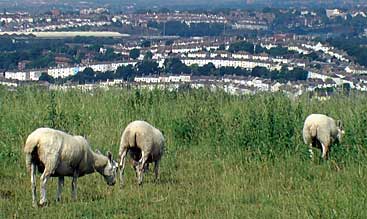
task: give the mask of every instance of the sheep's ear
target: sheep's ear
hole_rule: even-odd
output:
[[[112,154],[109,150],[107,153],[108,160],[109,159],[112,163]]]
[[[341,120],[337,120],[336,124],[337,124],[338,127],[342,128],[342,124]]]
[[[103,154],[99,151],[101,150],[96,149],[95,152],[99,154]]]

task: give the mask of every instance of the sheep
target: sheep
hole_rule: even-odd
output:
[[[332,118],[322,114],[310,114],[306,119],[304,123],[303,132],[303,138],[305,143],[309,146],[310,157],[312,160],[313,154],[312,147],[316,147],[322,150],[322,158],[326,160],[328,157],[330,148],[333,143],[337,141],[341,143],[344,132],[345,134],[342,124],[340,120],[336,121]]]
[[[76,199],[77,187],[77,178],[96,171],[102,175],[107,183],[107,184],[111,186],[115,184],[115,179],[118,167],[116,162],[112,159],[112,155],[109,151],[106,156],[92,151],[89,144],[85,138],[81,136],[73,136],[61,131],[49,128],[38,128],[29,135],[24,146],[24,151],[26,159],[26,167],[31,174],[32,194],[32,203],[34,207],[37,207],[36,195],[36,181],[35,177],[37,168],[42,174],[40,178],[41,196],[39,205],[43,206],[47,204],[46,193],[46,184],[50,176],[51,177],[58,177],[58,184],[56,201],[61,201],[61,193],[64,182],[64,176],[72,176],[72,196],[75,201]]]
[[[159,176],[159,163],[162,156],[164,152],[164,148],[165,140],[161,131],[144,121],[134,121],[129,123],[123,132],[121,137],[119,153],[120,161],[119,165],[120,169],[120,176],[121,186],[125,185],[124,184],[124,179],[123,179],[125,164],[125,159],[128,151],[133,159],[134,167],[136,173],[138,184],[141,185],[143,180],[143,172],[148,169],[148,164],[154,162],[155,179],[158,180]]]

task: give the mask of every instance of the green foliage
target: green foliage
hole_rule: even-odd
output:
[[[241,51],[245,51],[249,53],[254,54],[254,44],[244,41],[240,41],[242,42],[237,42],[230,44],[228,51],[232,53],[235,53]]]
[[[151,46],[151,42],[149,40],[145,40],[141,42],[141,47],[147,48]]]
[[[129,56],[129,57],[133,59],[137,59],[140,55],[140,50],[135,48],[131,50],[130,49]]]
[[[39,76],[39,81],[46,81],[50,83],[54,83],[55,79],[54,81],[54,78],[46,73],[42,73],[40,77]]]
[[[92,68],[88,67],[83,70],[84,71],[79,72],[75,75],[71,77],[72,81],[82,83],[80,84],[90,83],[96,80],[95,79],[96,74]]]
[[[224,28],[223,24],[217,23],[192,23],[189,25],[183,22],[177,21],[168,21],[164,23],[150,22],[148,24],[149,27],[156,28],[160,30],[162,34],[169,35],[176,35],[184,37],[201,36],[218,36],[222,34],[224,30]],[[230,29],[230,26],[225,28]]]
[[[153,54],[151,51],[147,51],[145,55],[144,56],[144,60],[152,60]]]
[[[70,64],[81,63],[81,59],[85,57],[85,52],[88,52],[92,54],[96,61],[112,61],[121,60],[122,58],[121,54],[114,53],[113,49],[108,48],[105,54],[100,54],[98,49],[103,48],[103,44],[113,44],[121,41],[111,38],[81,37],[77,37],[69,39],[48,39],[28,38],[22,39],[6,36],[0,36],[0,69],[16,69],[19,62],[22,61],[29,61],[26,66],[28,68],[44,68],[57,65],[55,63],[55,57],[59,55],[68,58]],[[70,45],[68,44],[79,43],[91,44],[93,46],[85,47],[78,45]]]
[[[174,41],[175,40],[167,40],[166,42],[165,40],[165,45],[168,46],[169,46],[173,45]]]
[[[122,66],[118,67],[115,73],[116,74],[116,78],[121,78],[125,80],[132,80],[135,74],[135,73],[134,69],[132,65],[128,65],[126,66]]]
[[[164,64],[164,69],[166,73],[171,74],[176,74],[187,73],[185,74],[191,73],[191,69],[189,67],[182,63],[180,59],[178,58],[167,58],[169,59],[165,59]]]
[[[345,51],[351,56],[355,57],[357,63],[364,66],[367,66],[367,52],[366,48],[367,42],[367,38],[356,38],[358,37],[351,38],[347,38],[339,37],[337,38],[333,38],[327,39],[327,42],[331,44],[333,46],[337,48],[341,49]],[[367,22],[367,19],[365,19],[365,22]]]
[[[289,54],[292,53],[292,52],[287,49],[287,48],[279,46],[275,47],[274,47],[268,50],[267,52],[269,55],[274,57],[279,56],[284,56]]]
[[[160,70],[157,62],[150,60],[143,60],[142,62],[138,62],[135,66],[137,74],[138,75],[143,75],[156,74],[160,72]]]
[[[111,48],[107,48],[105,53],[101,54],[102,53],[97,53],[97,55],[95,57],[96,61],[102,62],[111,61],[118,61],[122,60],[122,55],[113,51],[115,50]]]

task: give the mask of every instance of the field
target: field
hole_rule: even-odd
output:
[[[295,100],[280,93],[265,93],[249,96],[231,96],[221,92],[211,92],[204,90],[174,92],[155,90],[151,91],[130,89],[96,90],[88,93],[76,90],[66,92],[45,90],[34,86],[11,91],[0,87],[0,218],[367,218],[367,180],[366,148],[367,144],[367,97],[364,93],[339,94],[326,101],[311,100],[307,94]],[[35,209],[31,204],[30,176],[26,170],[22,149],[26,138],[34,129],[44,126],[57,128],[71,133],[86,136],[94,149],[99,149],[104,153],[110,150],[117,156],[121,132],[129,122],[138,119],[146,120],[163,131],[167,141],[166,152],[161,163],[161,179],[156,183],[151,170],[145,178],[143,186],[138,186],[130,163],[126,169],[126,185],[122,189],[117,185],[109,187],[97,172],[78,179],[78,201],[71,200],[71,179],[66,177],[62,200],[59,204],[55,200],[57,179],[50,180],[47,186],[48,207]],[[309,113],[325,113],[343,121],[346,132],[343,142],[333,147],[328,161],[319,160],[320,152],[316,151],[314,161],[309,160],[307,146],[303,143],[301,132],[304,120]],[[37,178],[37,192],[39,192],[39,178]]]

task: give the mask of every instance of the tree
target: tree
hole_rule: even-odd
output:
[[[274,47],[269,50],[268,51],[267,53],[272,56],[283,56],[289,54],[289,52],[287,48],[279,46],[275,47]]]
[[[235,67],[220,67],[219,70],[219,75],[221,76],[228,75],[232,75],[245,76],[249,75],[249,72],[246,70],[239,67],[233,68]]]
[[[305,55],[312,61],[317,60],[319,57],[317,53],[315,52],[310,52],[312,53]]]
[[[113,79],[114,77],[114,73],[111,71],[107,71],[105,72],[97,72],[95,75],[95,79],[98,81],[106,81],[110,79]]]
[[[166,59],[164,63],[164,68],[166,73],[176,74],[187,73],[191,73],[191,69],[189,67],[182,63],[180,59],[178,58],[169,58],[171,59]]]
[[[209,62],[209,63],[204,65],[201,67],[199,67],[198,72],[201,75],[207,76],[211,75],[215,75],[216,74],[215,69],[216,71],[216,68],[213,63]]]
[[[348,83],[343,83],[342,86],[343,92],[348,95],[349,95],[349,94],[351,90],[351,85]]]
[[[244,41],[240,41],[242,42],[237,42],[230,44],[229,48],[228,50],[232,53],[234,53],[240,51],[245,51],[252,54],[256,53],[260,53],[265,51],[265,49],[259,45],[255,45],[252,43]]]
[[[54,83],[55,81],[55,79],[53,77],[46,73],[42,73],[40,77],[39,76],[39,81],[46,81],[50,83]]]
[[[128,65],[126,66],[122,66],[118,67],[115,73],[115,77],[117,78],[121,78],[125,80],[129,80],[133,79],[136,73],[132,65]]]
[[[158,63],[154,61],[148,60],[143,60],[142,62],[138,62],[135,66],[138,75],[156,74],[160,72],[159,70]]]
[[[78,82],[82,84],[83,84],[94,81],[95,79],[95,73],[93,69],[89,67],[86,67],[82,72],[78,72],[75,76],[72,77],[72,81]]]
[[[168,46],[169,46],[173,45],[174,41],[172,40],[167,40],[166,42],[165,40],[165,45]]]
[[[129,56],[129,57],[133,59],[137,59],[140,55],[140,50],[135,48],[131,50],[130,49]]]
[[[144,60],[151,60],[153,56],[153,53],[151,51],[147,51],[144,57]]]
[[[263,67],[256,66],[256,67],[252,69],[251,75],[257,77],[266,77],[268,75],[269,71],[267,68]]]
[[[287,78],[285,79],[292,80],[307,80],[308,75],[308,71],[305,70],[301,68],[296,67],[298,68],[295,68],[291,71],[289,73]]]
[[[146,48],[151,46],[151,42],[149,40],[145,40],[141,43],[141,47],[142,47]]]

